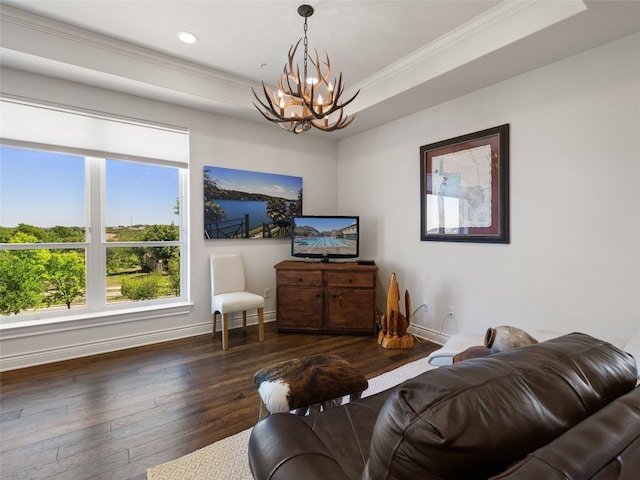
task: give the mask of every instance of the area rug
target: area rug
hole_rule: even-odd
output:
[[[147,480],[193,480],[202,479],[225,480],[253,480],[249,467],[247,447],[251,428],[228,437],[208,446],[172,461],[147,469]],[[369,388],[363,393],[363,397],[369,396],[394,386],[435,367],[428,364],[426,357],[400,367],[369,380]]]

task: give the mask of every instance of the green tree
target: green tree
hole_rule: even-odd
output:
[[[111,275],[129,270],[140,269],[141,267],[139,255],[137,255],[134,248],[122,247],[116,247],[114,248],[107,248],[106,257],[106,262],[107,274]]]
[[[213,200],[216,198],[220,198],[222,190],[218,186],[215,180],[210,177],[209,173],[206,169],[204,172],[204,191],[203,195],[204,201],[204,217],[205,225],[225,220],[227,215],[225,210]]]
[[[205,223],[213,223],[226,220],[227,216],[226,210],[212,200],[204,200],[204,215]]]
[[[155,272],[148,275],[140,277],[126,277],[122,279],[121,293],[123,297],[133,300],[145,300],[157,298],[160,294],[163,283],[163,278],[161,274]]]
[[[13,228],[0,226],[0,243],[9,243],[11,238],[14,234],[14,230]]]
[[[288,208],[286,200],[283,198],[278,198],[272,197],[266,201],[266,207],[267,215],[275,222],[282,221],[288,217]]]
[[[209,171],[205,169],[204,171],[204,175],[203,179],[204,183],[204,190],[203,195],[205,199],[220,198],[222,194],[222,190],[218,186],[216,180],[212,179]]]
[[[49,241],[62,242],[85,242],[85,233],[83,228],[76,227],[58,226],[54,226],[50,231],[50,233],[52,240]]]
[[[26,224],[21,223],[16,227],[14,236],[13,236],[10,243],[43,243],[55,241],[58,239],[53,238],[50,232],[45,229],[38,227]],[[18,242],[14,240],[21,234],[27,236],[23,238],[32,238],[32,241],[24,242]]]
[[[144,229],[140,228],[118,227],[108,227],[106,230],[107,233],[112,233],[115,237],[111,240],[116,240],[122,242],[141,241],[144,233]]]
[[[84,259],[78,252],[72,251],[52,252],[46,266],[46,273],[44,277],[50,291],[47,301],[49,305],[63,303],[70,309],[73,301],[84,296],[85,288],[86,271]]]
[[[148,226],[145,230],[142,236],[142,241],[175,241],[179,240],[179,228],[175,224],[171,223],[170,225],[161,225],[159,224]]]
[[[180,296],[180,262],[179,258],[173,257],[168,262],[167,270],[169,275],[170,284],[173,291],[176,296]]]
[[[152,225],[146,228],[142,238],[143,241],[175,241],[179,240],[179,228],[172,223],[169,225]],[[162,263],[166,266],[170,258],[176,255],[177,249],[179,247],[169,246],[164,247],[149,247],[141,249],[142,250],[141,263],[143,267],[146,265],[145,258],[148,255],[154,260]]]
[[[295,201],[289,202],[288,207],[288,213],[290,217],[296,216],[302,214],[302,190],[301,188],[298,192],[298,196],[297,201]]]
[[[44,279],[45,265],[50,254],[47,250],[0,250],[0,313],[6,315],[17,314],[22,310],[41,307],[43,303],[45,287]],[[38,243],[36,237],[17,231],[8,243]]]

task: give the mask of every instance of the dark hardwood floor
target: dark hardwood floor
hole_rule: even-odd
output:
[[[259,401],[252,379],[257,369],[279,361],[312,354],[333,353],[344,357],[369,378],[427,355],[439,346],[428,342],[417,342],[412,350],[387,350],[377,346],[374,336],[320,335],[278,333],[274,322],[265,326],[265,343],[259,344],[256,327],[248,327],[245,336],[240,329],[229,331],[230,349],[222,352],[219,335],[215,341],[206,335],[73,360],[2,373],[0,383],[0,475],[2,479],[114,479],[146,479],[146,469],[179,457],[255,425],[259,414]]]

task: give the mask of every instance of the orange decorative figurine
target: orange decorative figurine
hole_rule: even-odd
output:
[[[391,276],[387,298],[386,313],[382,315],[381,324],[381,329],[378,336],[378,343],[384,348],[412,348],[414,345],[414,338],[407,330],[410,323],[411,307],[411,301],[409,292],[405,290],[405,308],[406,316],[402,315],[399,308],[399,291],[395,271]]]

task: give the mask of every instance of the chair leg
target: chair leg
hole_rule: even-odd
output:
[[[247,317],[247,312],[245,311],[242,312],[243,318],[243,333],[247,334],[246,333]]]
[[[259,340],[260,342],[264,342],[264,329],[263,308],[258,308],[258,313],[259,333]]]
[[[228,348],[228,313],[223,313],[222,316],[223,321],[222,324],[222,346],[223,350],[227,350]]]
[[[214,312],[212,316],[212,325],[213,323],[212,330],[212,337],[215,341],[216,331],[216,322],[217,312]]]

